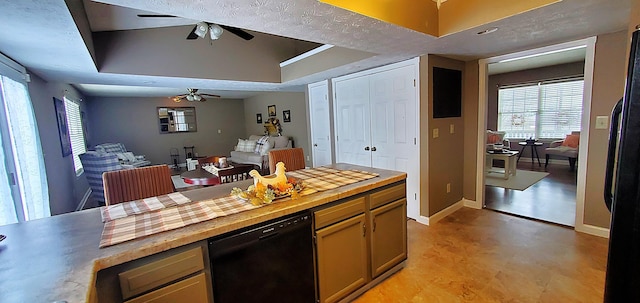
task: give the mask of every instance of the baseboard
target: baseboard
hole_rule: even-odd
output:
[[[575,228],[576,231],[588,234],[605,238],[609,238],[610,229],[609,231],[609,229],[591,225],[583,224],[581,225],[576,225]]]
[[[458,210],[465,206],[465,202],[463,198],[462,200],[461,200],[446,208],[429,217],[421,216],[420,216],[416,220],[416,222],[426,225],[434,224]]]
[[[463,198],[462,200],[465,207],[467,207],[475,209],[482,209],[482,206],[478,201],[470,200]]]
[[[85,206],[92,192],[91,188],[88,188],[80,202],[76,208],[76,211],[80,211],[80,210],[84,209]]]

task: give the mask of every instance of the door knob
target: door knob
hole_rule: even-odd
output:
[[[370,149],[368,146],[364,148],[365,151],[369,151]]]
[[[372,147],[371,150],[372,151],[376,151],[377,150],[376,147]]]
[[[315,144],[312,146],[316,147],[319,145]]]

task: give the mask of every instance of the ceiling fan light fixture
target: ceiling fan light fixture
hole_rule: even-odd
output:
[[[216,24],[210,24],[209,28],[210,38],[213,40],[217,40],[221,36],[224,31],[223,28]]]
[[[204,38],[206,35],[209,28],[208,24],[205,22],[199,22],[196,24],[196,28],[194,31],[195,34],[199,37]]]
[[[199,95],[194,95],[192,96],[193,100],[198,101],[199,101],[203,98]]]
[[[189,95],[186,96],[186,99],[189,101],[193,101],[195,100],[194,95],[189,94]]]

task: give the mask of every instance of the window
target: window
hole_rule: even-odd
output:
[[[574,131],[579,131],[581,126],[583,94],[583,79],[559,82],[542,82],[531,85],[523,85],[512,87],[503,87],[498,89],[498,130],[506,132],[505,137],[518,139],[539,138],[562,138]]]
[[[79,104],[65,97],[64,99],[65,103],[65,110],[67,118],[67,122],[71,144],[74,166],[76,175],[80,175],[83,171],[82,164],[80,160],[79,155],[86,152],[86,148]]]
[[[50,216],[48,188],[43,156],[33,108],[26,85],[24,68],[0,54],[0,225],[15,223]]]

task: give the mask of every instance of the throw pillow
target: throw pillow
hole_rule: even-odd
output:
[[[577,148],[579,145],[579,135],[576,135],[572,134],[570,135],[566,135],[566,137],[562,144],[562,146],[572,147],[573,148]]]
[[[269,138],[268,136],[264,136],[257,140],[256,145],[254,151],[254,153],[258,154],[261,153],[262,150],[264,145],[269,145]]]
[[[254,152],[256,143],[256,141],[252,140],[247,140],[239,139],[238,144],[236,147],[236,151],[245,152]]]

